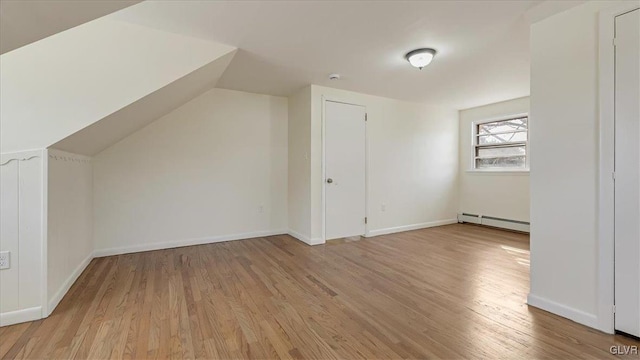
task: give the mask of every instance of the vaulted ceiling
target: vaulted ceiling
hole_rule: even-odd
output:
[[[0,5],[0,54],[10,51],[23,46],[114,12],[140,2],[142,0],[84,0],[80,1],[76,0],[1,0]]]
[[[84,0],[2,0],[2,50],[12,50],[0,55],[1,87],[2,152],[52,146],[79,153],[94,154],[212,87],[286,96],[309,84],[316,84],[393,98],[461,109],[529,95],[529,23],[579,4],[583,1],[486,0],[446,1],[272,1]],[[411,67],[404,58],[406,52],[419,47],[432,47],[439,51],[431,65],[421,70]],[[341,73],[341,80],[330,81],[327,76],[332,73]]]
[[[44,148],[57,144],[63,149],[87,155],[92,155],[216,85],[236,51],[234,47],[104,17],[0,55],[0,150],[6,152]]]
[[[400,99],[463,108],[529,95],[529,25],[525,13],[540,2],[523,0],[473,1],[188,1],[146,1],[113,14],[115,18],[159,29],[224,43],[240,49],[219,83],[218,87],[283,96],[311,83]],[[433,47],[439,51],[432,64],[421,71],[409,66],[403,57],[407,51],[420,47]],[[327,77],[334,72],[342,74],[342,80],[330,82]]]

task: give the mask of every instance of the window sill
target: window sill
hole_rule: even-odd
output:
[[[531,170],[527,169],[517,170],[478,170],[474,169],[472,170],[466,170],[466,173],[472,174],[487,175],[507,175],[524,176],[528,176]]]

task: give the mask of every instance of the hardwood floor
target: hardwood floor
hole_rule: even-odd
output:
[[[489,228],[458,224],[353,241],[339,241],[311,248],[286,235],[116,256],[94,259],[48,319],[0,328],[0,358],[90,358],[213,358],[222,359],[255,358],[371,359],[386,358],[583,358],[590,359],[617,358],[608,351],[614,345],[640,345],[636,341],[618,336],[607,335],[526,305],[525,301],[529,286],[528,236]]]

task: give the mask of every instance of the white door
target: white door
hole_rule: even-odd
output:
[[[365,203],[366,199],[365,184],[365,163],[366,159],[365,126],[365,107],[356,105],[325,101],[325,138],[324,142],[325,150],[325,236],[326,240],[361,235],[365,234]]]
[[[640,167],[640,30],[640,9],[616,17],[615,23],[616,42],[615,53],[615,222],[615,329],[629,334],[640,337]]]

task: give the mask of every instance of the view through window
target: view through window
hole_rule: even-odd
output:
[[[521,117],[477,124],[475,125],[474,140],[474,168],[480,170],[487,169],[522,170],[527,168],[528,116],[521,116]]]

